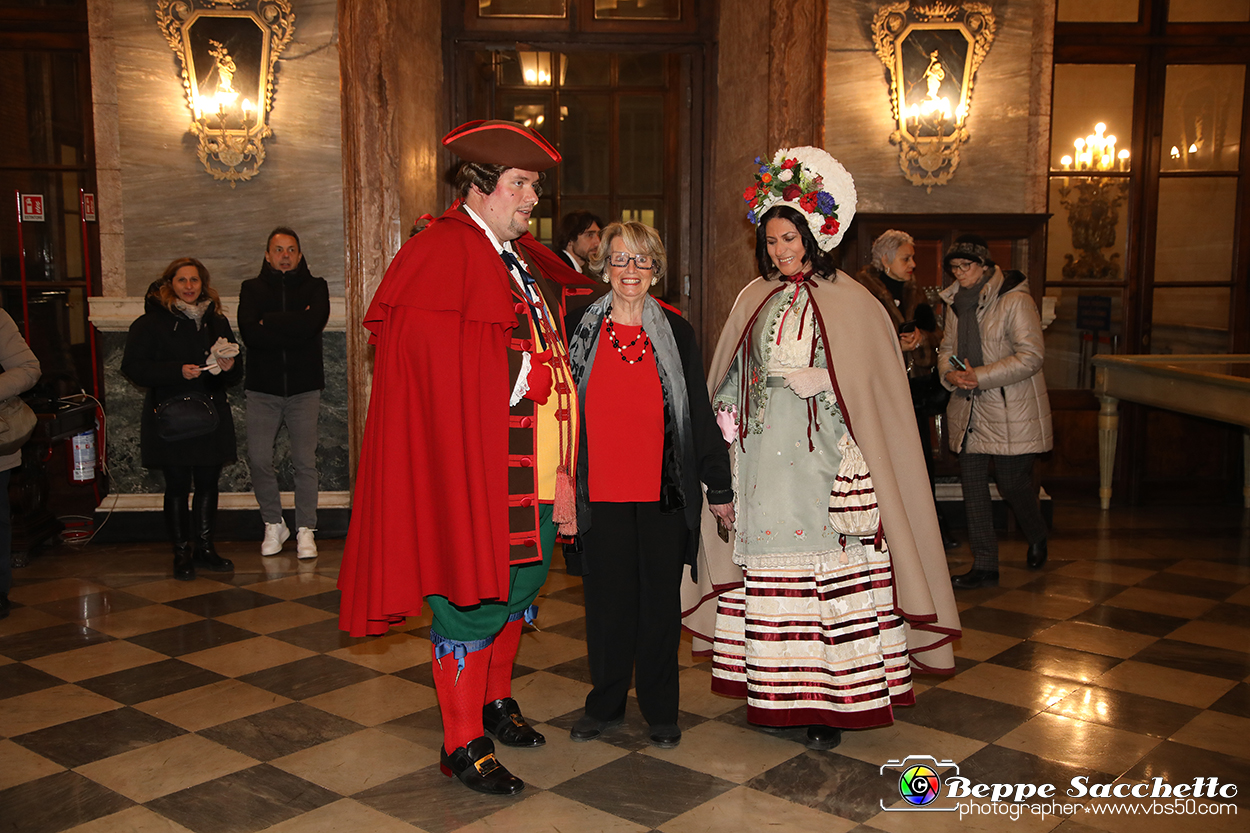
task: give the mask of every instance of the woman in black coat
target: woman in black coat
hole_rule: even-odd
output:
[[[609,224],[590,260],[590,272],[611,285],[611,292],[566,319],[572,373],[577,384],[580,413],[576,487],[577,529],[585,549],[580,562],[565,549],[570,573],[583,575],[588,656],[593,690],[587,695],[585,713],[569,731],[572,741],[589,741],[622,720],[633,673],[640,710],[650,726],[650,742],[661,748],[674,747],[682,736],[677,724],[679,691],[680,589],[685,564],[694,565],[698,549],[704,483],[711,511],[728,529],[733,523],[733,491],[727,447],[710,406],[701,356],[692,327],[679,314],[663,308],[647,291],[665,275],[666,257],[659,233],[639,222]]]
[[[215,572],[231,572],[234,564],[214,551],[213,536],[218,500],[218,481],[222,465],[236,461],[236,438],[225,388],[238,382],[242,374],[237,343],[205,266],[193,257],[174,260],[149,288],[145,301],[145,313],[130,326],[121,369],[126,376],[147,390],[141,420],[141,454],[144,467],[163,469],[165,477],[164,516],[174,551],[174,578],[181,580],[194,580],[196,567]],[[209,400],[217,418],[216,427],[205,433],[185,439],[163,440],[158,425],[158,408],[165,402],[189,395]],[[193,507],[188,511],[188,496],[194,483]]]

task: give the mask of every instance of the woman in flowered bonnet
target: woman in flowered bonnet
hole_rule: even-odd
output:
[[[711,514],[705,513],[697,583],[687,583],[683,599],[685,626],[694,634],[696,652],[714,654],[712,691],[747,698],[749,721],[768,727],[805,727],[808,747],[827,750],[840,742],[841,731],[891,724],[894,706],[914,704],[910,671],[953,672],[952,642],[960,630],[898,341],[892,322],[869,291],[833,267],[829,252],[838,245],[855,212],[856,195],[851,175],[823,149],[804,147],[780,150],[769,162],[758,159],[754,182],[744,193],[756,234],[756,254],[761,275],[741,291],[718,342],[709,376],[713,406],[734,458],[736,521],[730,541],[723,543]]]

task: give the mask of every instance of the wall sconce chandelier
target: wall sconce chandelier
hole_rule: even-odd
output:
[[[295,17],[288,0],[158,0],[156,12],[158,24],[181,64],[184,91],[192,119],[190,130],[198,139],[197,154],[205,169],[215,180],[228,181],[231,187],[256,175],[265,158],[264,139],[272,135],[268,120],[273,98],[275,61],[293,37]]]
[[[988,3],[938,0],[919,4],[904,0],[883,6],[875,13],[872,26],[876,52],[887,71],[895,127],[889,142],[899,147],[899,165],[907,180],[930,191],[936,185],[947,184],[958,166],[960,146],[969,139],[966,123],[969,114],[976,71],[989,51],[996,29],[996,20]]]
[[[1114,253],[1108,258],[1102,252],[1115,246],[1119,219],[1119,208],[1128,193],[1129,183],[1128,178],[1098,174],[1129,171],[1131,155],[1127,149],[1116,150],[1117,138],[1106,133],[1106,124],[1099,122],[1093,134],[1073,140],[1074,156],[1065,155],[1059,159],[1063,174],[1057,189],[1061,205],[1067,210],[1073,245],[1080,255],[1065,254],[1061,272],[1066,280],[1118,280],[1122,271],[1119,253]],[[1069,177],[1069,172],[1082,174]]]

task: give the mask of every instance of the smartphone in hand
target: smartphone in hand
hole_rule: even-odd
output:
[[[968,368],[965,362],[957,356],[952,355],[949,360],[951,365],[960,371],[967,371]]]

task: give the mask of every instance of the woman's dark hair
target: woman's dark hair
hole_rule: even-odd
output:
[[[798,231],[803,244],[808,264],[817,274],[832,279],[837,272],[831,254],[820,249],[809,227],[805,216],[795,208],[785,205],[778,205],[770,209],[761,217],[756,229],[756,261],[761,274],[767,281],[776,279],[781,275],[769,256],[766,237],[766,228],[769,221],[775,219],[783,219],[792,223]]]
[[[155,293],[163,306],[172,312],[178,298],[172,287],[172,279],[179,270],[186,266],[195,266],[201,281],[201,292],[195,303],[199,303],[206,299],[210,299],[212,303],[209,313],[225,314],[218,293],[212,286],[209,272],[202,262],[195,258],[183,257],[174,260],[166,267],[157,283]]]

